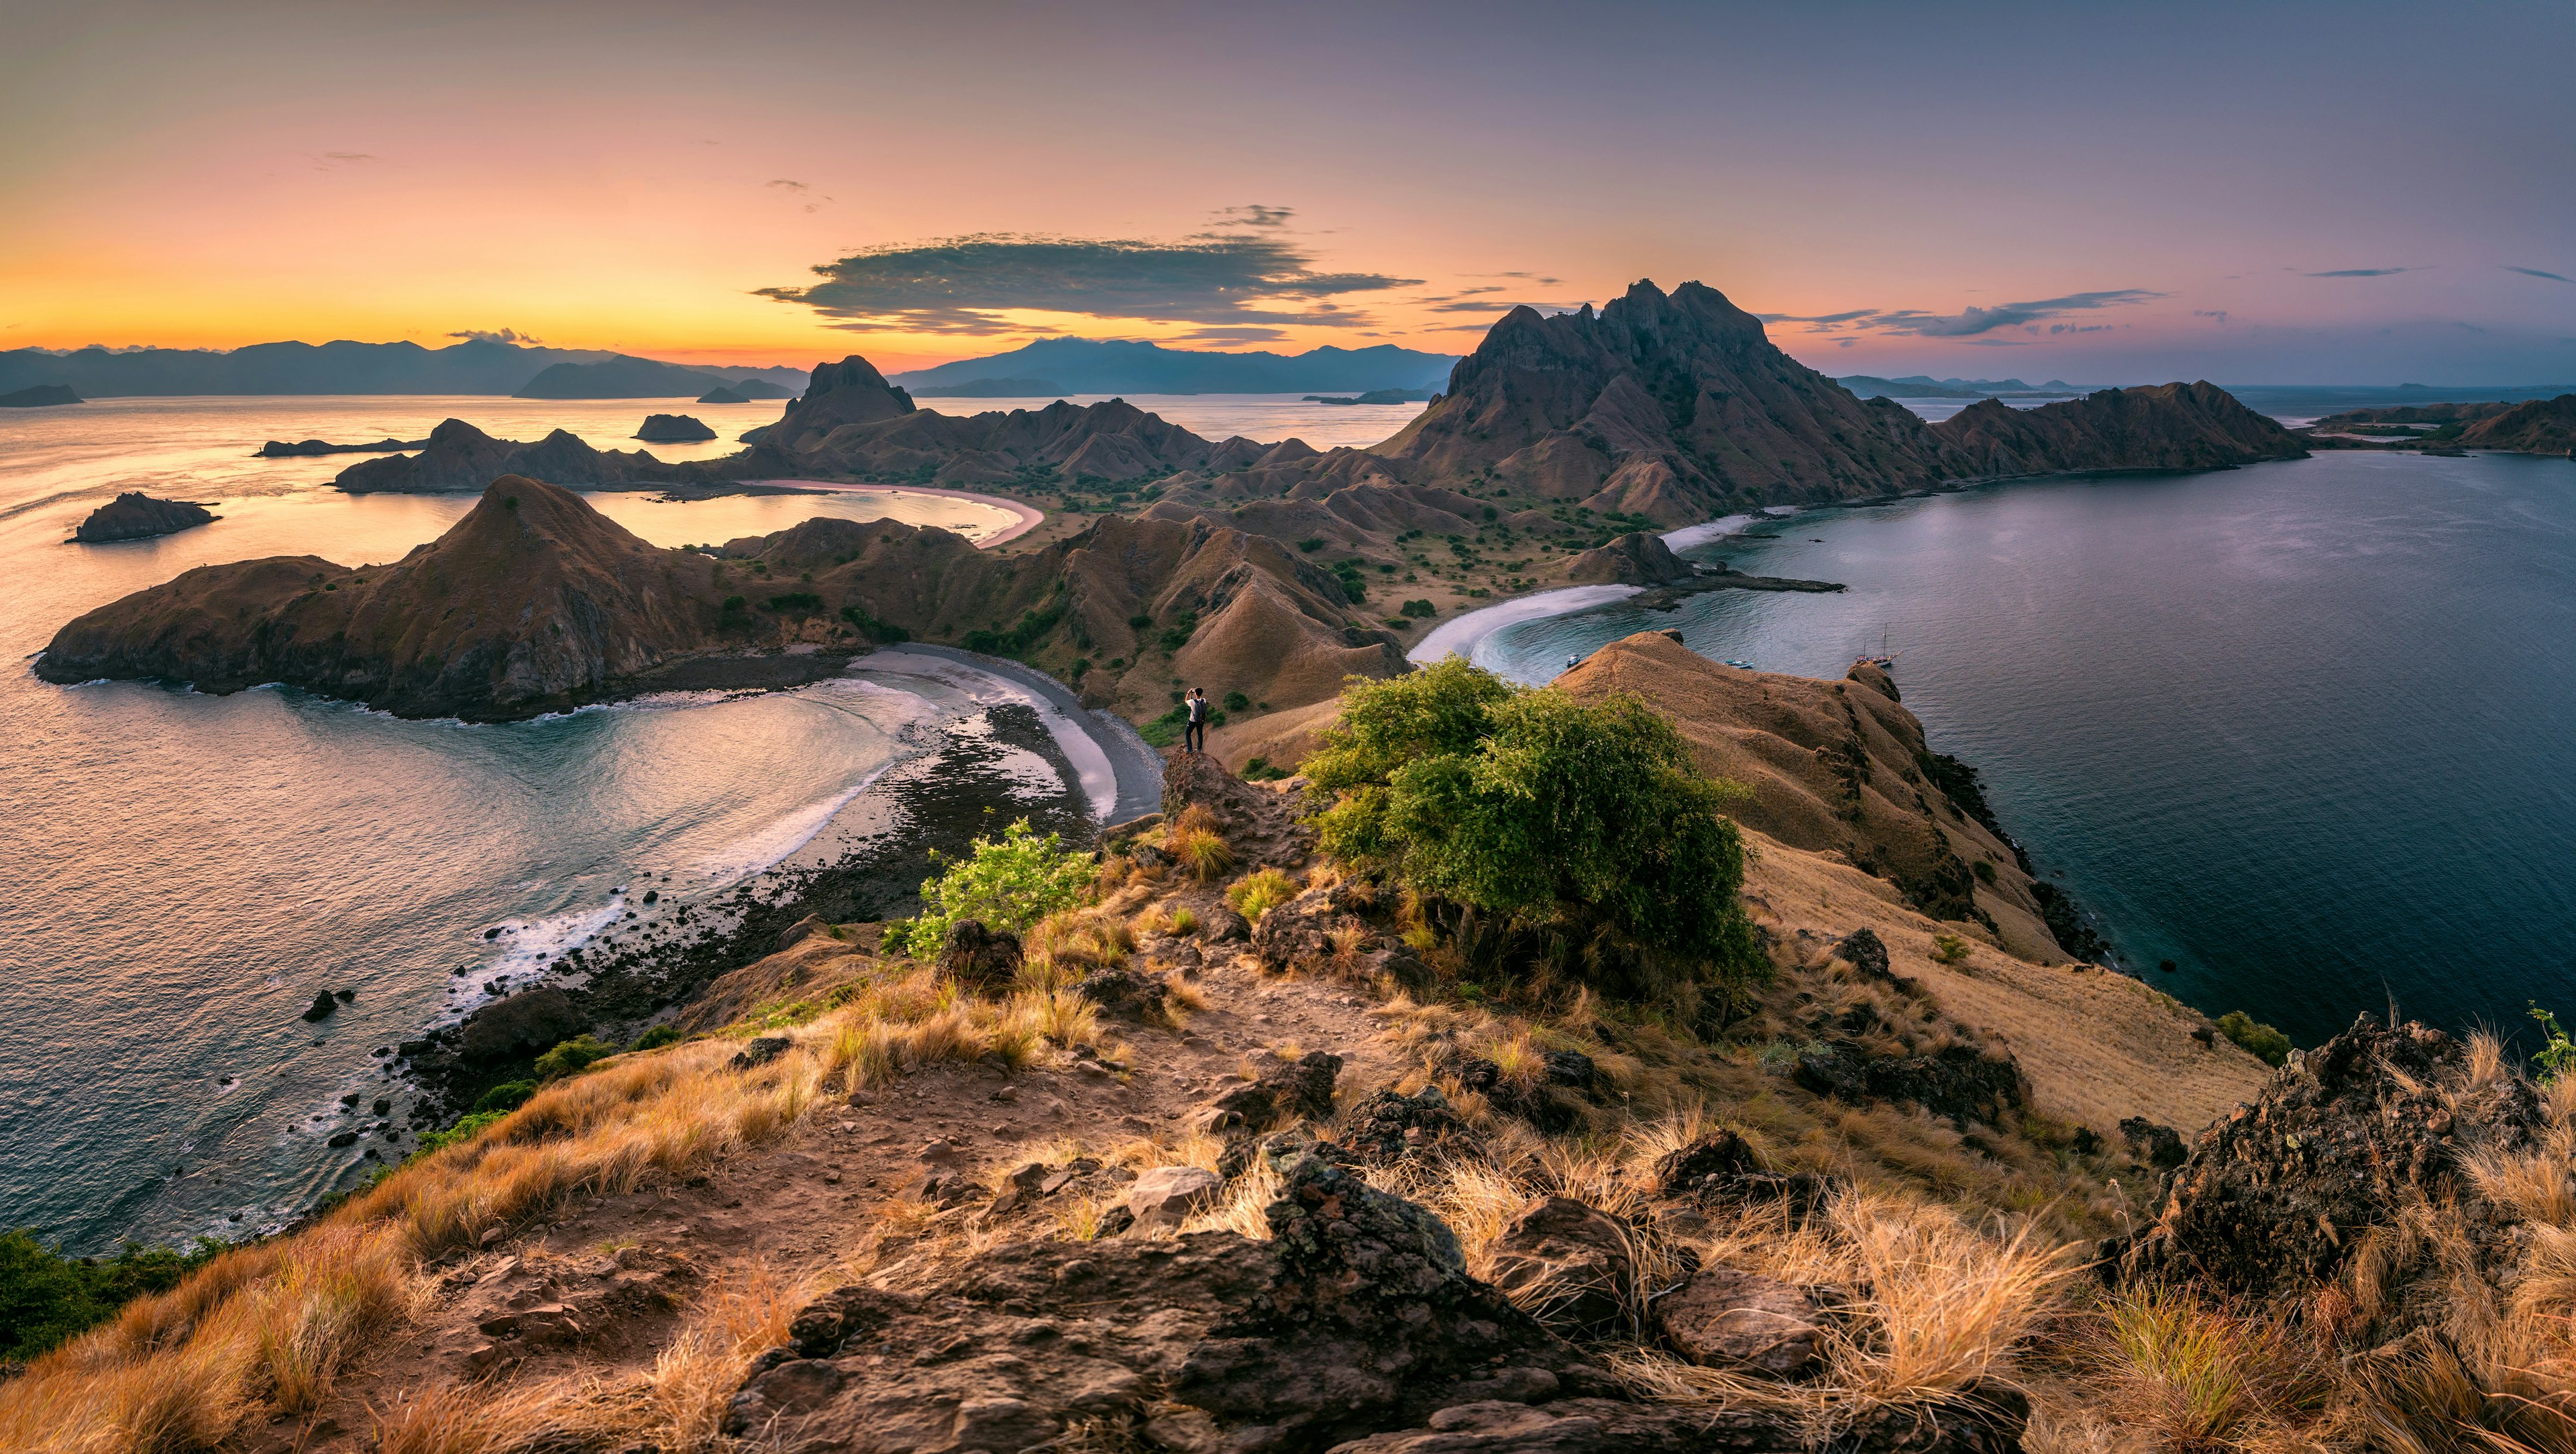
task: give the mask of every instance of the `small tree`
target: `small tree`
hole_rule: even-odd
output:
[[[1303,770],[1335,799],[1318,823],[1325,850],[1356,865],[1390,873],[1419,891],[1497,920],[1507,941],[1492,948],[1546,979],[1561,975],[1629,994],[1663,994],[1695,982],[1736,983],[1766,968],[1739,900],[1745,857],[1739,831],[1721,810],[1734,791],[1699,772],[1672,726],[1633,696],[1586,704],[1556,689],[1520,691],[1455,656],[1425,671],[1345,690],[1341,720]]]
[[[969,855],[951,861],[943,874],[922,884],[923,913],[916,919],[888,928],[887,947],[922,957],[937,953],[952,922],[973,918],[993,930],[1019,933],[1047,914],[1075,905],[1092,880],[1095,868],[1090,853],[1065,847],[1057,833],[1038,838],[1025,818],[1011,823],[999,840],[976,838]]]

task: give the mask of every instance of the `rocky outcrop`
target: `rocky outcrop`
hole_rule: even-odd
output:
[[[193,502],[157,499],[138,492],[127,492],[94,511],[75,529],[73,540],[80,543],[104,543],[158,537],[207,523],[219,518],[204,506]]]
[[[679,472],[643,451],[600,451],[565,430],[557,430],[535,443],[495,439],[463,421],[449,418],[436,427],[420,453],[365,461],[340,471],[333,484],[348,493],[457,493],[479,491],[505,475],[570,486],[629,486],[678,480]]]
[[[1024,957],[1021,938],[1007,931],[990,930],[980,919],[960,919],[950,923],[938,955],[939,974],[975,994],[993,994],[1010,986],[1019,971]]]
[[[2438,1319],[2448,1303],[2447,1278],[2464,1265],[2490,1277],[2514,1255],[2519,1213],[2482,1195],[2462,1161],[2471,1148],[2507,1154],[2530,1149],[2545,1120],[2530,1083],[2510,1074],[2475,1074],[2467,1047],[2442,1032],[2413,1023],[2392,1027],[2367,1015],[2274,1077],[2259,1098],[2206,1131],[2169,1180],[2160,1213],[2136,1238],[2110,1246],[2122,1278],[2192,1280],[2225,1293],[2260,1299],[2295,1299],[2341,1273],[2366,1244],[2375,1244],[2386,1262],[2375,1274],[2389,1304],[2383,1333]],[[2439,1226],[2447,1248],[2373,1229]]]
[[[470,1062],[506,1061],[536,1055],[591,1028],[563,989],[543,987],[508,996],[469,1015],[456,1042],[456,1054]]]
[[[2469,425],[2453,442],[2460,447],[2576,457],[2576,393],[2545,400],[2531,400]]]
[[[732,1407],[731,1428],[797,1447],[861,1447],[875,1454],[1034,1447],[1084,1419],[1129,1419],[1164,1447],[1309,1452],[1384,1431],[1419,1427],[1443,1408],[1501,1398],[1527,1402],[1619,1392],[1608,1374],[1467,1272],[1455,1236],[1420,1207],[1375,1190],[1330,1160],[1306,1153],[1285,1166],[1267,1241],[1208,1231],[1171,1239],[1010,1243],[981,1254],[968,1270],[916,1296],[856,1285],[834,1292],[798,1314],[787,1346],[762,1358]]]
[[[1984,923],[2013,952],[2052,962],[2064,958],[2016,848],[1990,823],[1972,771],[1930,752],[1921,722],[1901,704],[1893,679],[1879,667],[1857,663],[1841,682],[1741,670],[1707,660],[1658,633],[1646,632],[1607,645],[1559,678],[1555,684],[1585,702],[1633,692],[1675,724],[1704,772],[1745,785],[1749,795],[1728,809],[1742,823],[1796,848],[1841,853],[1855,865],[1896,885],[1916,907],[1936,918]]]
[[[1696,522],[1758,504],[1867,497],[1932,486],[1947,474],[1944,447],[1917,416],[1888,399],[1864,401],[1771,345],[1760,321],[1702,283],[1684,283],[1669,295],[1643,280],[1604,309],[1545,316],[1526,306],[1511,310],[1453,371],[1445,394],[1402,432],[1372,451],[1398,479],[1423,484],[1473,480],[1536,496],[1647,516],[1669,527]]]
[[[864,426],[912,414],[916,408],[908,393],[892,385],[864,358],[851,354],[838,363],[817,363],[804,394],[790,404],[778,422],[743,435],[745,441],[793,454],[815,450],[834,432],[846,426]]]
[[[716,432],[692,416],[672,414],[650,414],[644,420],[634,437],[647,442],[662,443],[688,443],[712,440],[717,437]]]
[[[311,557],[272,558],[203,567],[84,615],[58,631],[35,669],[49,681],[79,681],[98,677],[183,679],[213,693],[280,681],[404,715],[499,720],[558,710],[613,694],[618,683],[717,642],[720,615],[713,560],[690,552],[658,550],[628,533],[566,489],[506,476],[447,534],[394,564],[355,570]]]
[[[1566,565],[1565,578],[1573,582],[1660,585],[1692,579],[1697,573],[1693,565],[1675,555],[1659,535],[1651,532],[1631,532],[1601,546],[1581,552]]]
[[[1993,478],[2077,471],[2222,469],[2261,461],[2305,458],[2308,451],[2298,436],[2206,381],[2103,390],[2079,399],[2023,410],[1989,399],[1970,406],[1932,429],[1957,455],[1951,471],[1962,477]]]
[[[1957,1121],[1976,1120],[1998,1125],[2028,1104],[2028,1085],[2010,1054],[1982,1051],[1971,1045],[1955,1044],[1927,1054],[1896,1056],[1878,1055],[1859,1044],[1827,1044],[1799,1055],[1794,1076],[1802,1088],[1856,1105],[1884,1101],[1918,1105],[1930,1113]]]

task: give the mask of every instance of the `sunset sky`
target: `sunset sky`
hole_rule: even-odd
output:
[[[1766,317],[1784,348],[1827,372],[2120,381],[2538,383],[2576,378],[2576,5],[1925,5],[1762,6],[726,4],[39,4],[0,0],[0,348],[453,338],[481,332],[693,361],[800,364],[860,351],[890,371],[1001,350],[1049,333],[1148,338],[1193,348],[1401,345],[1460,353],[1506,305],[1602,303],[1635,279],[1702,280]]]

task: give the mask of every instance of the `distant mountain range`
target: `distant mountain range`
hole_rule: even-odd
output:
[[[2055,380],[2034,386],[2017,379],[1996,380],[1934,379],[1920,375],[1891,378],[1862,375],[1840,377],[1835,380],[1859,397],[1918,398],[1979,398],[2035,395],[2058,396],[2082,394],[2092,390]]]
[[[1000,384],[1034,395],[1362,392],[1381,389],[1440,389],[1458,358],[1383,345],[1354,349],[1327,346],[1292,355],[1264,352],[1225,353],[1167,349],[1153,342],[1058,338],[1037,341],[1015,351],[892,375],[891,382],[923,397],[1004,397]]]
[[[0,351],[0,394],[46,385],[67,386],[84,398],[198,395],[478,395],[560,398],[695,397],[722,383],[755,377],[801,392],[807,371],[787,367],[679,366],[598,350],[569,350],[476,340],[434,349],[407,342],[267,343],[226,351],[91,348],[65,353],[34,349]],[[550,392],[528,393],[541,376],[578,381],[550,384]]]

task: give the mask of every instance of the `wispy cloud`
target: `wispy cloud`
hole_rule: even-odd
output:
[[[1176,342],[1235,344],[1284,341],[1288,336],[1280,328],[1258,325],[1223,325],[1197,328],[1175,336]]]
[[[2504,265],[2503,270],[2532,277],[2576,285],[2576,278],[2572,278],[2544,270],[2508,265]]]
[[[2006,329],[2034,326],[2068,314],[2128,306],[2165,298],[2167,293],[2137,288],[2092,291],[1986,307],[1971,306],[1956,314],[1937,314],[1925,310],[1863,308],[1818,315],[1758,314],[1763,321],[1803,323],[1820,332],[1851,330],[1933,338],[1974,339]],[[2055,325],[2052,332],[2080,331],[2073,325]]]
[[[537,345],[541,342],[533,336],[506,327],[498,330],[468,329],[449,332],[446,337],[467,341],[504,344]]]
[[[1033,234],[977,234],[866,249],[813,269],[820,281],[807,286],[759,289],[757,295],[813,308],[852,331],[894,331],[968,335],[1039,331],[1003,318],[1010,311],[1055,312],[1099,318],[1237,325],[1367,326],[1373,318],[1330,299],[1420,285],[1420,280],[1357,272],[1322,272],[1285,226],[1290,208],[1228,208],[1218,228],[1175,240],[1099,239]]]
[[[834,201],[832,197],[813,194],[810,184],[799,180],[780,178],[764,183],[765,188],[778,190],[791,196],[811,198],[803,203],[801,210],[808,213],[817,212],[824,206]]]
[[[2303,273],[2307,278],[2358,278],[2387,276],[2421,269],[2406,267],[2388,267],[2384,268],[2365,268],[2343,269]]]
[[[315,170],[334,170],[346,167],[376,163],[380,159],[369,153],[348,151],[330,151],[308,155]]]

